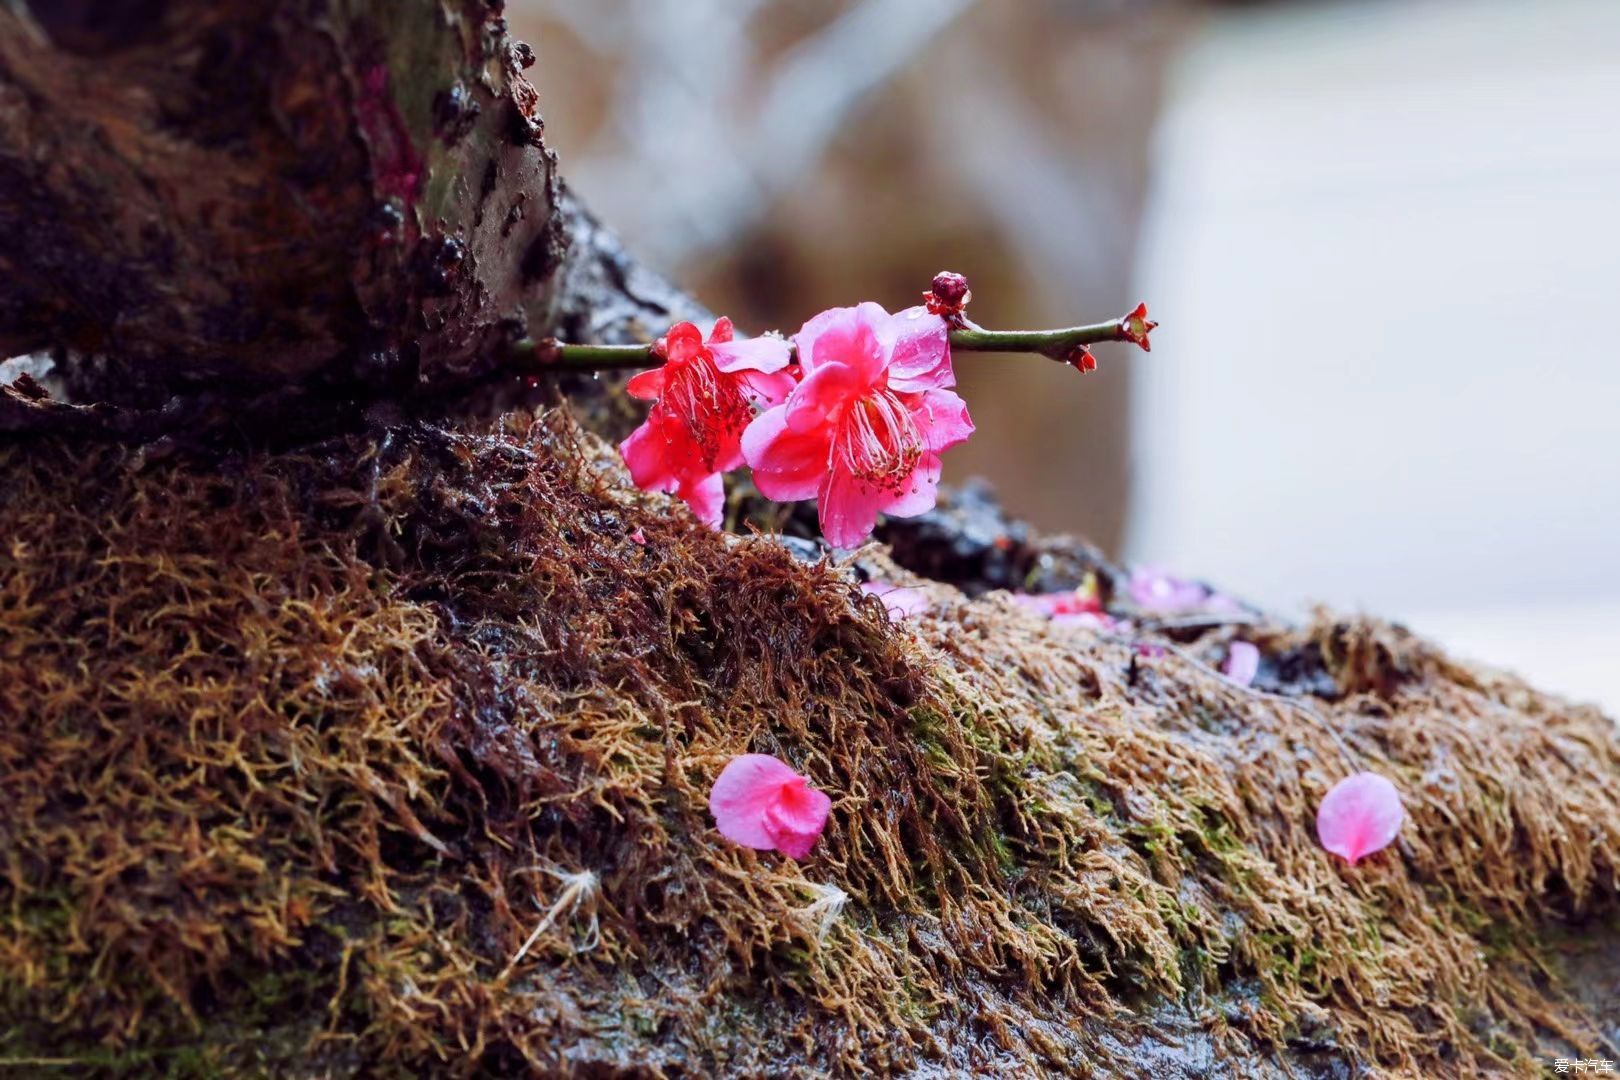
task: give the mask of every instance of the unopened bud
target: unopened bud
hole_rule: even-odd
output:
[[[951,326],[959,328],[963,325],[963,310],[972,297],[966,277],[955,272],[943,271],[935,275],[930,291],[923,294],[927,310],[946,319]]]
[[[1082,345],[1073,351],[1066,360],[1081,373],[1089,373],[1097,370],[1097,362],[1089,347]]]
[[[967,302],[970,292],[967,279],[961,274],[948,271],[943,271],[935,275],[932,282],[932,295],[947,304],[959,305]]]

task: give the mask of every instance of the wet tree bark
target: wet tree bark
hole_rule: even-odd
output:
[[[0,7],[0,349],[6,356],[48,349],[57,356],[51,398],[26,383],[0,400],[0,429],[67,427],[135,436],[237,414],[248,400],[256,417],[334,413],[370,399],[446,394],[497,371],[505,342],[530,332],[558,331],[583,340],[641,337],[688,301],[632,263],[562,188],[555,155],[545,147],[537,94],[523,73],[535,55],[507,34],[500,0],[5,0]]]

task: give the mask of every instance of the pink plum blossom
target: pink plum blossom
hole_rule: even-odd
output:
[[[754,849],[778,851],[797,861],[805,858],[824,829],[832,802],[826,794],[809,787],[807,779],[773,756],[759,754],[743,754],[730,759],[711,789],[709,805],[720,833],[731,841]]]
[[[883,601],[889,620],[895,622],[926,612],[931,605],[927,595],[920,589],[900,586],[889,582],[874,581],[861,584],[860,588],[866,594],[879,597]]]
[[[823,534],[834,547],[852,548],[870,536],[879,512],[898,517],[914,516],[933,509],[940,472],[940,452],[965,440],[974,430],[963,400],[948,388],[954,385],[946,323],[919,305],[893,315],[869,301],[852,308],[831,309],[812,318],[794,337],[803,378],[782,404],[764,412],[743,432],[742,449],[761,494],[781,502],[816,498]]]
[[[783,400],[795,383],[787,368],[791,360],[789,345],[778,337],[735,341],[731,320],[721,317],[705,343],[697,327],[688,321],[676,324],[652,349],[666,360],[661,367],[637,374],[626,386],[631,395],[655,402],[645,422],[620,444],[620,451],[638,488],[678,494],[709,526],[720,526],[724,492],[720,474],[742,465],[741,435],[754,416],[754,406],[772,406]]]
[[[1227,655],[1221,670],[1228,679],[1239,686],[1246,687],[1250,686],[1258,672],[1261,651],[1254,645],[1243,641],[1234,641],[1228,648]]]
[[[1317,817],[1317,832],[1323,847],[1344,858],[1353,866],[1363,857],[1382,849],[1393,841],[1402,823],[1404,813],[1397,789],[1386,777],[1370,772],[1362,772],[1339,781],[1331,788],[1321,803]]]

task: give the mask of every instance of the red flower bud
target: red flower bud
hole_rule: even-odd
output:
[[[943,270],[933,278],[931,290],[923,294],[928,313],[944,317],[953,326],[960,326],[964,308],[971,301],[972,295],[964,275]]]
[[[1070,354],[1066,361],[1082,373],[1088,373],[1097,370],[1097,361],[1088,346],[1082,345]]]
[[[1121,319],[1121,332],[1125,340],[1135,343],[1145,351],[1151,351],[1149,333],[1158,326],[1158,323],[1148,320],[1146,302],[1138,304],[1136,308]]]

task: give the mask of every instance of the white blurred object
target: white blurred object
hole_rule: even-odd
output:
[[[1620,710],[1620,360],[1616,356],[1620,250],[1620,5],[1610,0],[1404,0],[1320,5],[1219,17],[1180,73],[1160,134],[1158,185],[1150,211],[1141,291],[1164,324],[1135,370],[1136,469],[1130,553],[1198,575],[1273,607],[1298,610],[1312,600],[1404,618],[1415,629],[1558,690]]]

